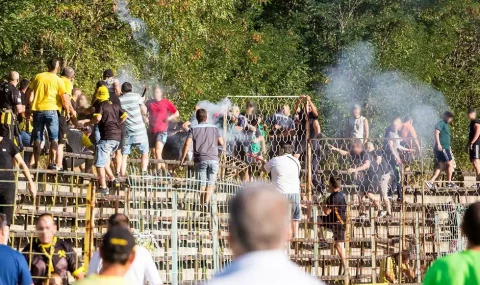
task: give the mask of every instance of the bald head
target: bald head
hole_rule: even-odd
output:
[[[18,84],[19,80],[19,73],[15,71],[11,71],[9,74],[8,73],[7,80],[15,86]]]
[[[232,249],[237,256],[248,252],[266,250],[281,249],[288,238],[290,217],[289,205],[285,197],[277,191],[270,185],[262,183],[255,183],[253,184],[248,184],[234,197],[230,203],[230,241]]]

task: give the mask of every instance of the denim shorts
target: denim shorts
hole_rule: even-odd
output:
[[[205,160],[207,161],[203,161],[196,163],[195,164],[195,174],[196,178],[200,180],[200,185],[203,186],[214,186],[216,182],[217,175],[219,168],[219,162],[215,160]]]
[[[58,141],[59,131],[59,126],[58,111],[33,111],[33,123],[32,140],[35,142],[39,142],[43,141],[43,136],[44,128],[46,127],[50,141]]]
[[[150,148],[155,148],[156,142],[160,142],[164,145],[165,145],[167,140],[168,134],[167,132],[158,132],[156,133],[148,133],[148,137],[149,143]]]
[[[291,207],[291,219],[294,221],[299,221],[301,217],[301,208],[300,203],[301,197],[300,199],[300,194],[296,193],[298,194],[285,194],[285,195],[287,199],[290,203]]]
[[[124,139],[123,141],[122,152],[123,155],[129,155],[131,152],[132,146],[136,146],[142,155],[143,154],[148,154],[149,150],[149,146],[148,139],[147,137],[143,135],[137,136],[129,136],[127,135]]]
[[[96,148],[95,159],[95,166],[98,167],[105,167],[110,161],[111,156],[118,148],[120,143],[119,141],[111,140],[100,140],[97,144]]]

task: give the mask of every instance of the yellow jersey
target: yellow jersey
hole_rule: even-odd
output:
[[[59,98],[58,97],[66,93],[65,85],[63,81],[59,76],[50,72],[42,72],[44,73],[37,74],[28,87],[33,90],[34,94],[34,99],[31,108],[32,111],[55,111],[60,110],[57,103]]]
[[[63,81],[65,88],[65,93],[64,93],[61,95],[65,94],[69,95],[71,101],[72,99],[73,84],[71,80],[63,76],[61,78],[62,82]],[[63,108],[62,100],[60,96],[58,96],[57,99],[57,105],[59,110],[61,111]]]

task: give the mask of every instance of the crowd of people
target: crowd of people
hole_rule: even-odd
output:
[[[75,70],[70,67],[62,67],[60,76],[60,61],[53,59],[47,63],[47,71],[36,75],[32,80],[21,79],[17,72],[11,72],[0,86],[0,180],[13,181],[15,172],[10,171],[17,165],[22,169],[32,195],[37,193],[29,169],[41,167],[41,154],[48,153],[47,169],[60,172],[66,167],[79,167],[90,173],[96,172],[99,178],[97,191],[104,194],[109,193],[109,187],[118,187],[127,177],[128,158],[134,148],[140,154],[142,176],[147,174],[150,166],[162,175],[171,176],[173,171],[161,160],[168,158],[179,160],[182,166],[189,160],[193,160],[196,177],[200,180],[200,202],[206,212],[215,187],[220,158],[223,154],[238,158],[251,166],[241,174],[247,182],[260,171],[268,173],[277,192],[282,193],[290,203],[290,238],[296,238],[301,214],[300,200],[302,169],[309,144],[312,150],[311,169],[313,189],[319,195],[324,195],[327,187],[332,194],[324,201],[321,225],[333,232],[335,246],[346,269],[345,247],[346,200],[342,190],[342,177],[331,176],[326,186],[321,178],[320,166],[326,157],[326,150],[343,156],[350,182],[356,185],[360,199],[360,219],[369,218],[363,206],[363,197],[367,196],[378,211],[378,218],[392,215],[391,199],[395,191],[398,202],[403,200],[402,177],[402,166],[412,163],[415,154],[422,151],[411,117],[393,118],[390,126],[386,129],[382,147],[376,148],[371,139],[369,120],[362,115],[360,105],[354,105],[344,128],[345,144],[323,145],[318,110],[309,96],[299,96],[292,111],[288,104],[281,105],[274,114],[263,114],[252,101],[247,102],[244,110],[234,104],[222,114],[210,114],[198,105],[190,120],[184,123],[179,120],[180,115],[175,105],[166,98],[161,87],[154,87],[152,99],[146,100],[146,87],[142,94],[134,92],[131,82],[119,82],[110,68],[104,71],[90,102],[80,89],[74,88]],[[24,251],[39,253],[26,258],[35,264],[30,269],[32,276],[51,276],[47,267],[64,279],[67,271],[80,280],[86,274],[78,257],[73,255],[52,255],[52,252],[72,253],[73,248],[54,237],[53,217],[46,214],[39,217],[36,229],[42,233]],[[458,187],[452,181],[454,159],[452,154],[450,125],[454,117],[452,113],[446,112],[436,125],[434,132],[436,169],[432,179],[426,183],[428,188],[435,190],[435,181],[443,170],[447,173],[447,188]],[[480,167],[480,124],[475,110],[469,109],[467,113],[470,120],[468,150],[479,181]],[[1,183],[0,191],[0,213],[4,213],[4,233],[8,241],[8,226],[12,223],[15,192],[14,183]],[[117,261],[106,259],[107,253],[101,251],[95,255],[89,271],[99,273],[102,266],[100,259],[109,260],[106,264],[115,265]],[[78,159],[73,162],[64,159],[64,151],[94,155],[95,160]],[[160,284],[148,259],[142,259],[147,263],[149,284]],[[129,238],[118,229],[111,234],[123,236],[111,238],[130,245]],[[129,262],[135,264],[125,252],[118,268],[125,271]],[[111,221],[112,225],[128,228],[128,217],[121,217],[122,221]],[[33,146],[33,155],[20,152],[21,148]],[[149,165],[150,153],[159,163]],[[385,211],[375,196],[380,193]],[[105,244],[104,246],[119,249],[119,244]],[[138,277],[139,272],[131,272],[132,279]],[[136,255],[147,255],[137,250]],[[392,267],[392,260],[385,267]],[[50,256],[46,262],[43,256]]]

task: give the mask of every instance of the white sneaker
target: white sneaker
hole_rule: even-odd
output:
[[[386,216],[387,214],[387,212],[385,211],[380,211],[382,210],[378,211],[377,218],[382,218]]]

